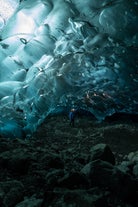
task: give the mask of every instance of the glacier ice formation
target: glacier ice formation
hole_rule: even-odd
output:
[[[6,137],[23,137],[25,133],[29,137],[49,114],[60,113],[68,111],[70,107],[78,107],[92,113],[98,120],[102,120],[106,117],[118,112],[133,113],[138,113],[138,26],[137,28],[138,20],[138,4],[136,0],[73,0],[21,0],[23,1],[11,0],[19,3],[14,13],[3,27],[2,19],[0,23],[1,28],[0,32],[0,134]]]

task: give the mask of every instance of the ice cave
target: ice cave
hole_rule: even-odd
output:
[[[89,112],[95,116],[98,121],[102,121],[108,116],[118,113],[138,114],[138,4],[137,0],[32,0],[0,0],[0,134],[5,137],[23,137],[25,133],[29,137],[37,128],[50,114],[67,113],[72,107]]]

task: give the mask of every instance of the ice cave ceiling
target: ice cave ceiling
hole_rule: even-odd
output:
[[[134,113],[138,113],[138,15],[138,0],[32,0],[1,0],[0,21],[0,134],[5,136],[22,137],[25,132],[28,136],[35,131],[37,127],[49,114],[67,111],[72,107],[79,108],[89,111],[99,120],[103,120],[107,116],[111,115],[117,112]],[[6,17],[4,14],[10,14]],[[9,5],[7,9],[6,5]]]

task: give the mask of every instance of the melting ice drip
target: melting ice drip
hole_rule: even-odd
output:
[[[21,0],[14,14],[3,28],[1,32],[0,51],[0,132],[3,136],[18,137],[23,137],[24,134],[31,135],[49,114],[67,111],[72,106],[84,109],[94,114],[97,119],[102,120],[107,116],[117,112],[138,113],[138,94],[137,90],[138,84],[138,50],[137,46],[138,42],[138,29],[137,25],[138,21],[137,12],[138,6],[137,1],[121,0],[85,0],[33,0]]]

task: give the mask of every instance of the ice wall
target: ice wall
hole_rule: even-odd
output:
[[[23,0],[18,2],[19,5],[14,14],[2,29],[0,41],[0,132],[3,136],[22,137],[26,134],[30,136],[50,113],[55,113],[67,111],[72,107],[84,109],[93,113],[98,120],[103,120],[107,115],[111,115],[116,112],[138,113],[138,25],[138,3],[134,0],[74,0]]]

